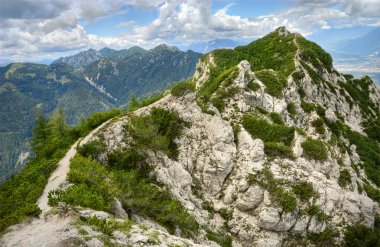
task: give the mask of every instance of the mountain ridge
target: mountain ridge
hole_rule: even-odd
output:
[[[32,224],[49,231],[49,239],[42,234],[34,234],[33,244],[53,238],[61,243],[67,243],[68,239],[84,245],[97,244],[147,245],[238,246],[348,246],[356,242],[363,246],[375,246],[380,243],[380,230],[378,225],[380,194],[380,135],[380,89],[367,77],[356,79],[349,75],[344,75],[333,69],[331,56],[319,46],[283,28],[279,28],[255,42],[230,50],[216,50],[205,55],[200,59],[193,77],[172,87],[170,92],[146,106],[111,119],[101,128],[91,133],[86,143],[77,147],[78,154],[72,159],[67,179],[70,184],[50,193],[48,204],[56,209],[44,219],[34,219]],[[15,226],[13,232],[4,234],[0,241],[5,246],[28,241],[16,236],[28,236],[31,224]],[[67,234],[59,234],[68,224],[53,230],[49,226],[58,221],[60,216],[69,222],[80,219],[80,224],[68,228]]]

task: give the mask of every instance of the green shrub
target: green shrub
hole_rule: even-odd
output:
[[[305,202],[307,201],[314,196],[318,195],[314,190],[313,185],[311,182],[303,181],[295,183],[292,187],[293,191],[297,196],[298,196],[300,200]]]
[[[287,85],[286,79],[282,76],[270,71],[260,71],[255,73],[255,76],[264,84],[266,88],[266,92],[271,95],[277,97],[281,97],[282,95],[282,91]]]
[[[365,247],[371,247],[380,246],[380,229],[378,226],[373,229],[367,227],[363,225],[357,224],[359,225],[348,226],[345,233],[344,240],[344,246],[351,247],[358,247],[356,246]]]
[[[301,70],[297,70],[293,72],[292,75],[294,81],[298,82],[302,80],[305,76],[304,72]]]
[[[275,112],[271,112],[270,115],[270,117],[273,122],[273,123],[282,125],[286,125],[285,124],[280,114],[279,114]]]
[[[315,110],[315,105],[312,103],[308,103],[303,100],[301,100],[301,107],[306,113],[310,113]]]
[[[217,243],[222,247],[232,247],[232,238],[228,233],[224,232],[214,232],[210,230],[207,230],[206,232],[206,236],[209,240]]]
[[[315,216],[318,221],[323,221],[327,219],[327,216],[320,207],[320,206],[313,204],[308,207],[306,211],[309,216],[311,217]]]
[[[252,81],[248,83],[247,87],[253,91],[256,91],[260,89],[261,88],[259,84],[257,82],[253,81]]]
[[[327,160],[328,156],[328,151],[325,144],[322,141],[318,140],[314,140],[310,138],[307,138],[301,145],[301,146],[303,149],[303,154],[306,158],[315,160],[319,161],[323,161]]]
[[[324,134],[325,132],[324,122],[322,118],[319,118],[317,119],[312,122],[312,126],[316,129],[316,132],[320,134]]]
[[[100,194],[98,194],[96,190],[90,188],[84,184],[76,185],[70,187],[64,191],[60,190],[54,190],[50,192],[48,196],[49,198],[49,205],[54,206],[58,206],[58,202],[64,202],[70,205],[75,206],[80,206],[97,210],[102,210],[109,211],[109,209],[106,205],[106,202]]]
[[[320,233],[308,233],[307,238],[317,247],[329,247],[338,246],[337,243],[337,238],[339,237],[339,233],[328,228],[324,231]]]
[[[306,95],[306,94],[303,88],[301,86],[298,90],[298,92],[302,100]]]
[[[351,176],[348,170],[346,169],[344,169],[340,171],[340,175],[338,180],[338,184],[342,187],[346,187],[347,185],[351,184]]]
[[[284,190],[284,181],[279,179],[275,179],[273,174],[268,167],[264,167],[263,169],[255,174],[249,174],[247,181],[250,184],[257,184],[266,189],[269,193],[271,197],[272,202],[276,204],[277,206],[281,207],[284,212],[290,212],[294,211],[297,207],[297,201],[295,196],[292,192]]]
[[[268,114],[268,110],[267,112],[264,108],[260,107],[256,107],[256,111],[257,109],[260,113],[266,115],[264,114]]]
[[[251,115],[243,115],[243,125],[246,130],[255,138],[259,138],[265,142],[280,142],[286,145],[290,145],[293,140],[294,136],[294,131],[295,131],[294,127],[288,127],[284,125],[275,124],[271,124],[265,120],[256,117]]]
[[[184,95],[190,92],[194,92],[195,90],[195,84],[190,81],[183,81],[178,83],[174,86],[171,89],[171,94],[176,97],[179,97]]]
[[[220,86],[223,82],[227,82],[228,83],[236,77],[238,73],[238,68],[235,66],[224,71],[214,78],[214,76],[210,75],[210,79],[203,83],[203,84],[199,90],[199,95],[207,99],[209,99],[213,93],[215,93]]]
[[[83,220],[83,223],[90,225],[94,230],[99,231],[106,235],[111,236],[114,231],[119,230],[126,232],[130,230],[132,226],[132,222],[130,221],[118,221],[111,219],[108,220],[104,219],[100,219],[95,216],[93,216]]]
[[[290,212],[294,211],[297,207],[297,202],[296,198],[293,193],[287,192],[283,192],[278,194],[279,203],[282,208],[284,212]]]
[[[151,110],[150,114],[145,116],[133,116],[125,127],[126,130],[135,142],[134,145],[137,149],[145,150],[150,149],[154,151],[161,151],[167,154],[171,158],[176,158],[178,155],[178,149],[175,140],[180,136],[185,125],[184,121],[179,118],[178,113],[154,107]]]
[[[78,147],[77,148],[78,153],[85,157],[90,157],[94,159],[106,149],[106,147],[104,143],[98,140],[94,140],[94,141],[89,142]]]
[[[294,157],[293,154],[292,149],[288,146],[286,146],[280,143],[272,142],[265,142],[264,145],[264,151],[267,156],[271,158],[288,158],[292,159]]]
[[[292,102],[290,102],[287,106],[287,110],[289,114],[293,116],[297,115],[298,112],[297,111],[295,104]]]
[[[379,203],[380,203],[380,190],[377,189],[371,186],[370,184],[365,183],[364,182],[363,187],[368,196],[369,197],[373,200]]]
[[[219,211],[219,212],[223,219],[227,220],[225,221],[230,221],[232,219],[233,215],[233,211],[229,209],[223,208],[222,207]]]
[[[146,163],[146,154],[140,151],[139,151],[135,148],[130,148],[128,149],[123,151],[119,150],[114,151],[109,154],[108,157],[108,165],[115,168],[126,170],[131,170],[136,169],[143,174],[147,174],[151,171],[151,167]]]

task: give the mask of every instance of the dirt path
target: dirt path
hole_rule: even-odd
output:
[[[87,143],[90,138],[94,136],[100,129],[108,123],[107,121],[92,131],[85,137],[83,139],[79,140],[73,144],[69,150],[61,160],[59,161],[58,166],[54,172],[52,173],[44,190],[43,193],[38,200],[37,203],[42,212],[40,216],[42,218],[49,212],[51,208],[48,204],[48,195],[51,190],[59,189],[62,184],[66,182],[67,175],[70,169],[70,160],[77,154],[76,148],[78,144],[83,144]]]
[[[61,184],[66,182],[67,175],[70,169],[70,159],[74,157],[77,152],[76,148],[78,144],[85,144],[102,128],[111,120],[109,120],[92,131],[84,138],[74,143],[64,157],[60,160],[56,169],[51,175],[41,197],[38,199],[37,203],[42,211],[40,218],[35,218],[31,221],[27,221],[10,227],[0,240],[0,246],[13,247],[40,247],[44,246],[48,247],[55,246],[76,246],[65,243],[66,240],[74,239],[77,234],[77,230],[71,225],[72,217],[62,217],[59,215],[47,215],[51,208],[48,204],[48,193],[52,190],[60,188]]]

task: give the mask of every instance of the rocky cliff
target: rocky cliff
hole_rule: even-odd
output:
[[[248,45],[230,50],[218,50],[205,55],[199,62],[191,81],[177,85],[165,97],[149,106],[110,121],[78,147],[79,152],[72,162],[67,182],[61,189],[50,194],[50,204],[57,207],[40,226],[56,221],[59,215],[74,223],[63,237],[56,232],[58,244],[73,242],[85,246],[119,245],[126,246],[267,246],[323,246],[348,245],[347,231],[358,226],[373,230],[379,208],[379,131],[380,91],[368,77],[357,79],[341,74],[332,67],[331,57],[317,45],[280,27],[271,34]],[[24,234],[28,226],[18,226],[11,232],[4,235],[2,240],[5,247],[18,242],[15,236]],[[134,181],[148,181],[144,186]],[[94,205],[87,201],[97,199]],[[94,196],[87,199],[87,192]]]

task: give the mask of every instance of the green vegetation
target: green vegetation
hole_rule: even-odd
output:
[[[253,81],[252,81],[248,83],[247,87],[253,91],[256,91],[260,89],[261,88],[259,84],[257,82]]]
[[[320,46],[313,42],[307,40],[301,36],[297,36],[296,40],[301,50],[300,58],[310,62],[316,68],[320,68],[321,66],[320,62],[322,62],[322,64],[330,73],[332,70],[332,57],[320,47]]]
[[[325,247],[330,246],[328,247],[337,246],[337,238],[339,237],[339,233],[329,228],[326,229],[326,230],[320,233],[309,233],[307,236],[308,240],[312,242],[311,243],[317,247]]]
[[[373,85],[373,81],[367,76],[366,76],[360,79],[355,79],[349,80],[345,83],[340,81],[339,85],[346,90],[353,99],[355,103],[359,105],[359,106],[363,111],[368,116],[376,117],[373,112],[377,113],[378,109],[372,101],[370,97],[369,98],[370,93],[369,89],[370,85]]]
[[[189,81],[178,82],[175,86],[174,85],[171,89],[171,94],[176,97],[179,97],[184,95],[190,92],[194,92],[195,90],[195,85],[193,82]]]
[[[322,135],[326,132],[325,131],[324,122],[322,118],[319,118],[317,119],[312,122],[312,126],[316,129],[316,132]]]
[[[8,226],[18,223],[30,216],[38,216],[41,212],[35,203],[42,193],[44,188],[51,173],[56,167],[57,162],[63,157],[69,147],[77,140],[78,136],[84,136],[92,129],[96,127],[109,118],[115,115],[115,111],[95,114],[76,127],[71,128],[66,125],[64,116],[62,110],[58,110],[54,115],[47,119],[38,111],[37,125],[34,131],[33,146],[36,156],[30,159],[25,168],[0,187],[0,232],[4,231]]]
[[[305,77],[305,75],[303,71],[301,70],[297,70],[293,72],[292,75],[294,81],[299,82]]]
[[[317,194],[314,190],[313,185],[311,182],[303,181],[297,183],[292,186],[293,192],[298,196],[300,200],[305,202],[309,200],[311,198],[317,195]]]
[[[207,230],[206,235],[207,238],[211,241],[213,241],[217,243],[222,247],[231,247],[232,245],[232,238],[228,233],[220,231],[221,232],[214,232],[210,230]]]
[[[363,165],[365,171],[368,178],[378,186],[380,186],[380,148],[376,141],[365,136],[357,132],[350,129],[350,127],[344,124],[340,121],[338,121],[331,123],[325,120],[325,122],[329,127],[332,132],[338,137],[342,136],[350,141],[351,144],[355,144],[357,148],[357,152],[359,155],[362,162],[362,167]]]
[[[165,189],[161,189],[156,185],[159,185],[153,176],[145,172],[141,172],[138,167],[134,167],[130,164],[126,164],[118,166],[111,163],[107,166],[102,165],[97,162],[81,156],[76,156],[72,161],[68,178],[69,182],[75,184],[65,191],[55,192],[50,195],[49,204],[56,205],[60,200],[74,206],[90,207],[96,209],[110,212],[114,197],[118,197],[126,211],[148,216],[168,229],[170,233],[174,233],[176,227],[180,228],[185,236],[190,236],[198,231],[198,224],[186,211],[179,202],[171,198],[170,192]],[[91,201],[87,201],[86,198],[91,198]],[[127,151],[126,156],[130,155]]]
[[[315,160],[319,161],[323,161],[327,160],[328,156],[328,151],[325,144],[322,141],[318,140],[314,140],[310,138],[307,138],[301,145],[301,146],[303,149],[303,154],[306,158]]]
[[[243,115],[243,125],[246,130],[253,136],[262,140],[265,142],[279,142],[285,145],[290,145],[294,137],[294,133],[295,129],[292,127],[288,127],[284,125],[278,124],[271,124],[265,120],[251,115]]]
[[[379,190],[375,188],[369,184],[364,182],[363,187],[368,196],[369,197],[373,200],[379,203],[380,203],[380,190]]]
[[[143,107],[150,105],[155,102],[163,98],[166,94],[165,92],[160,92],[162,93],[153,94],[140,99],[136,98],[133,94],[130,98],[130,99],[126,105],[122,107],[123,113],[126,113],[131,112]]]
[[[342,187],[346,187],[347,185],[351,184],[351,176],[348,170],[346,169],[344,169],[340,171],[340,175],[338,180],[338,184]]]
[[[293,155],[292,148],[281,143],[273,142],[265,142],[264,145],[264,151],[267,156],[271,158],[288,158],[292,159],[293,157]]]
[[[174,140],[179,137],[185,124],[179,117],[178,113],[158,108],[153,107],[149,115],[143,116],[135,116],[131,117],[129,123],[125,127],[128,133],[133,139],[135,142],[134,146],[138,149],[150,149],[154,151],[162,151],[170,157],[172,158],[176,158],[178,154],[177,145]]]
[[[98,140],[94,140],[94,141],[89,142],[81,146],[78,146],[77,149],[78,153],[85,157],[91,157],[92,159],[96,159],[96,157],[104,151],[106,147],[104,143]]]
[[[264,70],[262,71],[256,72],[255,75],[259,80],[263,82],[263,83],[266,87],[266,92],[271,95],[277,97],[281,97],[283,89],[287,86],[287,83],[286,78],[272,71]]]
[[[295,104],[292,102],[290,102],[287,106],[287,110],[289,114],[293,116],[297,115],[298,112],[297,111]]]
[[[285,124],[280,114],[279,114],[275,112],[271,112],[270,115],[270,117],[273,122],[273,123],[281,125],[285,125]]]
[[[359,246],[364,247],[369,247],[380,246],[380,220],[379,215],[376,215],[374,227],[374,229],[369,228],[363,225],[359,224],[351,226],[348,227],[345,233],[344,240],[344,245],[342,246],[351,247],[355,247]]]
[[[108,155],[108,166],[102,165],[91,158],[93,154],[89,152],[84,153],[88,157],[77,156],[72,160],[68,180],[74,185],[63,191],[54,191],[49,196],[49,204],[56,205],[60,202],[65,202],[70,205],[75,206],[89,207],[110,212],[115,197],[119,199],[126,211],[149,217],[167,228],[170,233],[174,233],[176,227],[180,228],[184,236],[193,236],[198,230],[198,224],[187,212],[178,201],[172,198],[170,192],[157,182],[155,176],[151,173],[152,169],[146,161],[146,150],[161,151],[174,158],[178,153],[177,147],[174,141],[180,134],[185,124],[179,119],[178,114],[159,108],[152,108],[150,114],[145,116],[131,116],[129,123],[125,126],[128,135],[133,137],[134,141],[127,150],[114,151]],[[84,145],[83,150],[92,150]],[[94,143],[86,144],[92,148]]]
[[[277,157],[292,158],[293,156],[292,150],[290,146],[294,138],[294,127],[288,127],[283,124],[271,124],[264,119],[260,119],[255,116],[249,115],[243,115],[243,126],[253,137],[258,138],[264,141],[264,151],[268,156],[273,158]],[[279,121],[278,117],[282,120],[280,116],[276,116],[272,114],[274,118],[278,123]]]
[[[272,69],[281,73],[288,77],[295,69],[294,59],[297,49],[296,45],[294,44],[295,34],[281,35],[280,32],[285,31],[281,28],[279,28],[271,33],[245,46],[235,48],[235,53],[241,54],[244,58],[250,62],[253,71],[257,71],[265,69]]]
[[[199,90],[199,92],[198,92],[200,96],[205,98],[206,99],[210,99],[211,95],[216,92],[222,83],[225,82],[228,84],[230,84],[232,80],[236,77],[238,72],[238,68],[236,67],[232,67],[222,72],[216,76],[215,77],[211,74],[209,79],[205,82],[203,84]]]
[[[279,179],[275,179],[273,174],[269,168],[265,167],[260,171],[255,174],[249,175],[248,180],[248,184],[257,184],[266,189],[269,193],[272,201],[284,210],[284,212],[290,212],[294,211],[297,207],[297,201],[295,196],[293,192],[285,190],[283,186],[285,181]]]
[[[313,204],[314,205],[310,205],[307,209],[306,212],[310,217],[314,217],[315,216],[318,221],[323,221],[327,219],[327,216],[320,207],[320,206]]]
[[[306,113],[310,113],[315,110],[315,105],[312,103],[305,102],[304,100],[301,100],[301,107]]]
[[[122,231],[127,233],[131,228],[134,222],[130,221],[119,221],[112,219],[108,220],[102,219],[100,219],[95,216],[92,217],[86,218],[82,220],[78,220],[76,223],[80,225],[90,225],[93,230],[101,232],[106,235],[111,236],[113,232],[117,230]],[[85,229],[80,229],[83,230]]]

